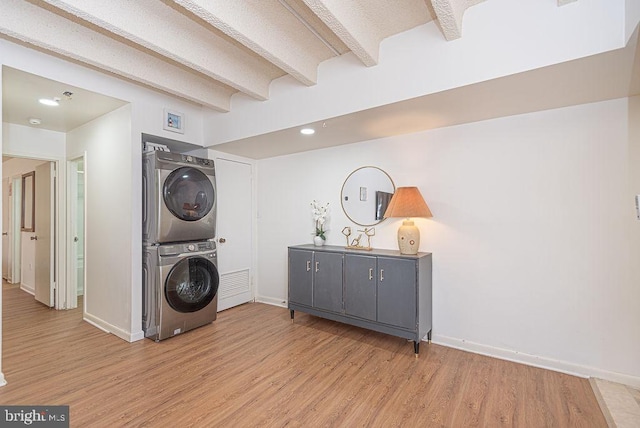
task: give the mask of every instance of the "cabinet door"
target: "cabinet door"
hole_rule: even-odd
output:
[[[417,325],[416,312],[416,297],[417,269],[415,260],[378,257],[378,294],[377,298],[378,308],[378,322],[384,323],[408,329],[415,330]]]
[[[297,250],[289,249],[289,302],[312,306],[312,279],[313,251]]]
[[[376,321],[376,290],[377,278],[376,257],[355,255],[346,254],[344,262],[345,263],[344,272],[345,278],[344,297],[345,313],[351,315],[370,320]]]
[[[315,308],[327,310],[338,313],[342,313],[342,285],[343,281],[342,274],[342,265],[343,255],[339,253],[319,252],[314,252],[313,271],[314,275],[313,298],[313,305]]]

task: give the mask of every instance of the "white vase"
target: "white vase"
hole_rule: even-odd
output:
[[[324,239],[323,239],[319,236],[314,236],[313,241],[315,246],[323,246],[325,241]]]

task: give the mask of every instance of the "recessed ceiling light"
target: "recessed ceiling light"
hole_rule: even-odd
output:
[[[41,124],[41,120],[37,118],[29,118],[29,123],[32,125],[39,125]]]
[[[304,128],[300,130],[300,133],[304,135],[311,135],[315,133],[315,130],[311,128]]]
[[[42,104],[48,106],[59,106],[59,99],[54,98],[54,99],[41,98],[39,101]]]

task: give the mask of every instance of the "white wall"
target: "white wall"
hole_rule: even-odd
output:
[[[638,137],[630,144],[631,123],[640,123],[639,97],[635,97],[633,111],[625,99],[516,116],[258,161],[258,298],[268,301],[286,300],[287,281],[286,246],[311,242],[312,224],[309,202],[314,199],[331,202],[332,210],[327,244],[345,245],[341,229],[350,224],[340,209],[339,193],[343,181],[352,170],[363,165],[375,165],[387,171],[398,186],[418,185],[435,217],[416,221],[422,232],[421,251],[433,251],[433,310],[434,342],[575,373],[598,376],[640,386],[640,311],[636,308],[640,297],[640,273],[631,255],[640,253],[640,222],[634,219],[633,194],[640,191],[638,174],[633,188],[629,149],[640,151]],[[378,225],[371,245],[378,248],[396,248],[397,219]]]
[[[132,310],[131,291],[131,276],[133,258],[131,244],[132,219],[130,214],[133,209],[131,199],[132,188],[131,171],[131,105],[126,105],[72,131],[67,134],[67,146],[70,153],[86,152],[85,164],[86,186],[86,256],[85,265],[87,280],[84,311],[85,319],[127,340],[141,327],[141,322],[136,326],[131,326],[130,315]]]
[[[45,161],[37,159],[14,158],[2,163],[2,178],[11,177],[24,174],[28,172],[35,171],[35,167],[45,162]]]
[[[626,0],[625,5],[625,35],[627,41],[636,29],[640,20],[640,3],[636,0]]]
[[[42,159],[53,159],[64,158],[65,152],[65,133],[57,132],[20,125],[3,123],[2,134],[2,151],[3,155],[26,157]]]

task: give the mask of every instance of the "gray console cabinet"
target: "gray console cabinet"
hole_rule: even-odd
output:
[[[419,342],[426,336],[430,341],[432,324],[432,283],[431,279],[432,261],[430,253],[420,253],[414,256],[400,255],[398,251],[386,250],[376,250],[370,251],[350,250],[335,246],[314,247],[310,245],[289,246],[289,307],[292,320],[296,310],[314,315],[413,340],[415,353],[419,352]]]

